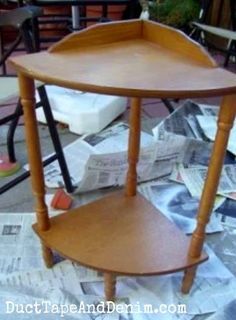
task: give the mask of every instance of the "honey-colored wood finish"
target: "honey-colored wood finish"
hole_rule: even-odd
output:
[[[50,229],[50,221],[48,215],[47,207],[44,200],[45,193],[45,189],[43,175],[43,170],[41,160],[41,154],[39,141],[39,137],[37,129],[37,123],[34,108],[35,103],[34,92],[35,92],[34,81],[20,74],[19,75],[19,82],[21,98],[21,102],[23,107],[25,123],[26,123],[25,130],[29,162],[31,174],[31,179],[33,192],[35,196],[36,204],[35,208],[37,216],[37,222],[39,226],[40,230],[44,231]],[[42,244],[42,252],[45,263],[47,267],[51,267],[53,264],[53,257],[51,249]]]
[[[113,301],[115,300],[116,286],[116,279],[115,275],[114,275],[110,273],[105,273],[104,276],[105,291],[105,295],[106,301]]]
[[[230,130],[232,127],[235,116],[236,108],[236,95],[232,96],[228,96],[224,97],[221,105],[220,112],[218,118],[218,129],[213,149],[206,179],[200,203],[197,220],[197,227],[193,234],[191,243],[190,252],[190,257],[198,257],[201,253],[204,241],[205,233],[205,229],[210,217],[214,204],[214,199],[219,181],[222,167],[227,146]]]
[[[190,268],[185,270],[184,273],[184,275],[182,283],[181,292],[185,294],[188,294],[193,284],[194,278],[198,267],[194,266]]]
[[[106,300],[114,299],[116,275],[158,275],[185,270],[182,289],[185,294],[190,290],[198,264],[206,260],[207,256],[202,250],[205,234],[205,229],[214,201],[230,129],[234,119],[236,107],[236,76],[218,67],[209,55],[197,44],[178,31],[152,22],[135,20],[126,22],[119,22],[92,27],[87,30],[70,35],[46,52],[20,57],[16,57],[11,60],[18,72],[21,96],[25,117],[27,145],[31,170],[32,184],[36,200],[37,222],[33,227],[43,243],[43,253],[46,265],[51,268],[53,262],[51,249],[57,250],[62,255],[81,264],[104,272]],[[102,93],[122,95],[132,97],[130,120],[130,131],[128,156],[129,166],[125,189],[99,200],[49,219],[44,199],[44,192],[43,174],[34,107],[34,90],[33,79],[81,90]],[[218,130],[204,190],[199,209],[196,229],[191,239],[185,235],[146,200],[140,194],[136,194],[136,182],[137,178],[136,167],[138,161],[140,137],[141,97],[177,98],[206,96],[225,95],[221,107]]]
[[[12,62],[19,71],[39,80],[71,88],[92,92],[127,96],[132,97],[161,97],[184,98],[219,95],[230,93],[236,88],[235,76],[231,73],[217,67],[210,56],[197,44],[190,40],[182,32],[151,22],[138,20],[103,24],[94,26],[79,33],[74,33],[54,46],[51,51],[14,58]]]
[[[206,179],[200,203],[197,220],[197,226],[192,236],[189,252],[189,256],[195,258],[199,257],[201,254],[205,237],[205,230],[210,218],[210,214],[212,211],[214,205],[214,201],[219,181],[224,158],[226,152],[229,135],[234,121],[236,109],[236,95],[234,96],[227,96],[223,98],[218,119],[218,129],[213,149]],[[186,270],[183,282],[182,290],[184,293],[188,293],[193,282],[196,271],[196,268],[191,268]]]
[[[105,272],[127,275],[147,275],[164,274],[172,272],[176,272],[189,267],[206,260],[207,256],[203,254],[195,259],[187,256],[190,238],[185,235],[171,222],[164,216],[144,198],[139,193],[134,197],[125,195],[124,191],[120,191],[84,206],[72,210],[50,219],[51,223],[51,228],[46,231],[42,231],[36,223],[33,228],[45,244],[58,252],[63,256],[78,262],[86,266]],[[165,230],[164,234],[158,230]]]
[[[132,98],[131,100],[130,115],[130,131],[129,135],[128,156],[128,160],[129,166],[127,174],[126,187],[126,195],[128,196],[132,196],[136,195],[137,176],[136,167],[139,157],[140,143],[141,121],[141,100],[138,98]]]

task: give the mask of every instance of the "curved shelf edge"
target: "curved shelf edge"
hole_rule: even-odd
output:
[[[133,276],[138,275],[158,275],[177,272],[203,262],[209,257],[204,253],[197,259],[188,259],[189,238],[184,234],[171,222],[150,204],[144,197],[139,194],[134,197],[126,197],[121,190],[92,203],[51,218],[51,228],[47,231],[40,231],[35,223],[33,227],[35,231],[46,245],[55,250],[63,256],[83,265],[100,271]]]
[[[70,34],[57,43],[51,46],[48,50],[49,53],[56,53],[67,50],[74,50],[86,47],[108,44],[116,42],[130,40],[138,38],[142,38],[151,42],[155,43],[172,51],[175,52],[199,62],[206,67],[217,67],[217,63],[215,61],[201,45],[190,38],[180,30],[155,22],[148,20],[133,19],[135,20],[110,22],[106,24],[102,23],[91,26],[81,31]]]

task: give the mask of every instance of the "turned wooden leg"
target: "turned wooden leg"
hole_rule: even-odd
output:
[[[53,253],[51,249],[43,244],[44,243],[41,243],[42,253],[44,261],[45,264],[47,268],[52,268],[54,264],[53,257]]]
[[[129,167],[128,169],[126,183],[126,188],[125,192],[127,196],[132,196],[136,195],[137,177],[136,165],[137,165],[139,157],[140,143],[141,121],[141,99],[139,98],[132,98],[131,100],[130,115],[130,132],[129,136],[128,159]]]
[[[29,164],[30,168],[31,178],[32,187],[35,198],[35,208],[37,216],[37,222],[39,230],[47,231],[50,227],[50,222],[48,214],[47,207],[44,200],[45,192],[44,179],[40,147],[35,110],[35,100],[34,96],[35,94],[34,81],[27,77],[22,74],[18,74],[20,90],[21,102],[23,107],[25,123],[26,144],[27,148]],[[47,266],[52,266],[52,254],[51,250],[43,245],[43,255],[45,262]]]
[[[195,276],[197,268],[196,265],[195,267],[189,268],[184,271],[184,275],[182,283],[182,287],[181,289],[182,293],[186,294],[189,293],[190,290],[192,286]]]
[[[114,274],[108,273],[104,273],[104,277],[105,291],[105,295],[106,301],[113,301],[115,300],[116,290],[116,276]]]
[[[235,117],[236,105],[236,96],[227,96],[223,98],[218,119],[218,128],[214,145],[210,161],[207,175],[202,195],[198,212],[197,221],[197,225],[192,237],[189,250],[189,258],[196,258],[200,256],[203,247],[205,236],[205,229],[210,217],[214,204],[216,194],[223,164],[229,136],[230,130],[232,126]],[[195,272],[192,272],[190,268],[190,270],[186,272],[184,279],[183,288],[190,290],[189,284],[192,282],[191,277],[194,278]]]

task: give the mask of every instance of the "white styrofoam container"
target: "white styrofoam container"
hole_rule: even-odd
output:
[[[127,98],[121,97],[98,94],[84,92],[67,89],[55,86],[45,86],[53,114],[55,120],[67,124],[70,131],[79,135],[99,132],[117,117],[126,110],[127,104]],[[41,107],[36,110],[37,119],[39,122],[46,123],[46,121],[43,110]]]

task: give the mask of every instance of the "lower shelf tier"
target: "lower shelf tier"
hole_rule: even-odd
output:
[[[128,197],[124,195],[124,191],[119,191],[94,202],[69,211],[50,219],[51,223],[51,228],[47,231],[40,231],[36,224],[32,226],[36,232],[44,243],[49,247],[55,250],[64,257],[77,262],[85,266],[101,271],[129,275],[157,275],[171,273],[182,270],[207,260],[207,256],[204,252],[201,257],[197,259],[192,259],[188,258],[189,237],[184,234],[149,202],[143,196],[139,194],[133,197]]]

